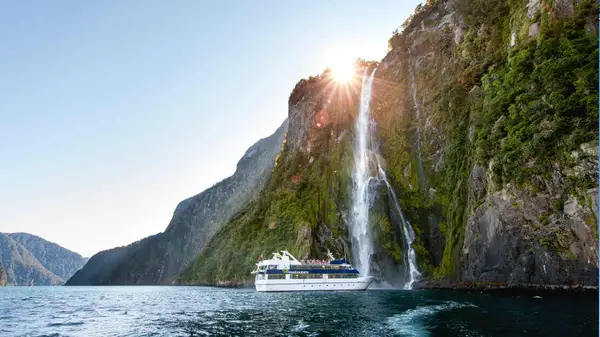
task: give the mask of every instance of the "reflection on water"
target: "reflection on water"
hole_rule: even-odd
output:
[[[257,293],[250,289],[243,290],[195,287],[0,287],[0,336],[201,336],[205,335],[240,336],[559,336],[592,336],[598,334],[598,308],[597,293],[535,298],[531,295],[521,297],[432,291],[396,291],[277,293]]]

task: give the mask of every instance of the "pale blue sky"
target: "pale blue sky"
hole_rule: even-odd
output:
[[[321,72],[340,52],[351,61],[357,58],[380,59],[385,55],[388,39],[421,1],[382,0],[373,2],[342,0],[277,1],[273,0],[235,1],[60,1],[19,1],[0,2],[0,223],[0,232],[27,232],[41,236],[86,256],[108,248],[124,245],[165,229],[178,202],[201,191],[233,173],[238,160],[249,146],[272,133],[287,116],[287,99],[297,80]]]

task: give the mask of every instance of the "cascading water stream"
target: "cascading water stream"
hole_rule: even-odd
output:
[[[420,276],[416,263],[416,255],[412,245],[415,239],[415,234],[410,224],[405,219],[396,195],[388,181],[385,172],[380,164],[375,142],[372,136],[372,122],[370,116],[371,91],[376,67],[369,77],[365,68],[362,84],[360,108],[356,124],[354,152],[355,166],[353,172],[353,185],[352,198],[353,196],[351,231],[353,241],[352,248],[359,270],[365,275],[370,275],[370,260],[374,250],[369,221],[369,209],[372,198],[370,194],[369,185],[372,180],[383,181],[386,185],[391,196],[391,201],[394,205],[394,210],[398,213],[403,230],[406,250],[404,257],[408,275],[404,288],[411,289],[413,284]],[[372,167],[375,172],[371,172]]]
[[[370,257],[373,252],[373,243],[370,230],[369,221],[369,207],[370,203],[369,192],[369,182],[371,179],[369,172],[369,161],[368,156],[370,148],[369,126],[370,122],[369,114],[372,83],[374,77],[375,71],[367,78],[367,69],[365,69],[362,83],[360,107],[356,125],[356,135],[354,147],[354,156],[355,164],[353,172],[353,189],[352,193],[353,201],[353,219],[351,228],[354,243],[352,244],[353,254],[357,260],[357,266],[363,274],[369,275],[370,271]]]
[[[385,183],[389,193],[391,194],[394,207],[400,218],[401,222],[408,254],[405,254],[405,264],[408,264],[408,268],[409,276],[408,280],[405,284],[404,289],[411,289],[414,282],[418,280],[421,274],[417,269],[416,260],[416,254],[412,245],[416,237],[413,229],[409,222],[405,220],[404,216],[399,204],[397,196],[388,181],[385,172],[378,162],[378,169],[382,179]]]

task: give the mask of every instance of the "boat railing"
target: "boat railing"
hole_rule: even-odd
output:
[[[319,265],[328,265],[329,263],[329,261],[323,260],[302,260],[301,262],[302,264]]]

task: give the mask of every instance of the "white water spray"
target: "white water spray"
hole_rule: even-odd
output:
[[[370,275],[370,257],[373,252],[373,242],[369,222],[369,208],[370,204],[369,187],[369,183],[371,179],[369,172],[369,160],[368,155],[370,151],[369,127],[370,121],[369,115],[372,83],[374,77],[375,71],[367,78],[367,69],[365,69],[362,82],[361,99],[359,112],[356,124],[355,136],[354,153],[355,166],[353,172],[353,186],[352,197],[353,203],[352,224],[351,228],[353,240],[352,248],[357,264],[358,269],[365,275]]]
[[[418,280],[421,274],[417,269],[416,260],[416,254],[412,244],[415,240],[416,236],[412,227],[409,222],[405,219],[396,195],[388,181],[385,172],[378,163],[378,169],[382,179],[385,183],[392,197],[392,201],[399,216],[401,221],[406,245],[407,247],[407,254],[405,254],[405,264],[408,264],[408,281],[404,284],[404,289],[412,289],[414,282]]]
[[[353,256],[355,256],[358,269],[365,275],[370,275],[370,260],[374,250],[369,219],[369,210],[372,198],[369,189],[369,185],[372,180],[383,181],[386,185],[391,196],[391,200],[402,224],[406,248],[405,257],[405,265],[407,265],[407,280],[404,289],[412,289],[413,284],[420,276],[416,266],[416,255],[412,245],[415,239],[415,234],[411,226],[405,219],[397,199],[396,195],[388,181],[385,172],[380,165],[378,155],[372,135],[372,122],[370,116],[370,106],[372,85],[376,69],[367,78],[367,69],[365,69],[362,84],[360,108],[356,124],[354,152],[355,166],[353,172],[353,188],[352,195],[353,199],[351,228]]]

